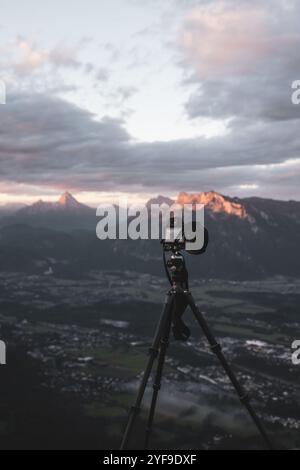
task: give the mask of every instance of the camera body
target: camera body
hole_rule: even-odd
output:
[[[200,224],[196,222],[196,220],[194,217],[191,223],[191,228],[193,232],[202,233],[203,239],[202,247],[199,249],[187,249],[187,243],[189,243],[189,248],[194,242],[196,238],[190,239],[186,238],[184,219],[183,219],[178,222],[175,217],[171,217],[169,227],[166,227],[164,239],[161,242],[163,246],[164,251],[176,253],[184,250],[188,253],[194,255],[204,254],[208,245],[209,237],[208,230]],[[187,231],[190,233],[190,230]]]

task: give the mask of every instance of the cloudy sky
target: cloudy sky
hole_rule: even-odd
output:
[[[39,198],[54,199],[65,190],[71,191],[83,201],[93,204],[115,200],[121,195],[128,195],[130,200],[143,200],[160,193],[174,197],[179,191],[198,192],[214,189],[224,194],[245,197],[253,195],[276,198],[300,200],[300,106],[291,104],[292,83],[300,78],[300,2],[295,0],[67,0],[37,1],[1,0],[0,37],[0,79],[6,86],[6,105],[0,104],[0,203],[19,201],[30,202]]]

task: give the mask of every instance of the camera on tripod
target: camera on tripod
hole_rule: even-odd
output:
[[[163,248],[163,258],[166,274],[171,286],[167,294],[159,322],[157,326],[154,338],[149,351],[148,361],[141,380],[135,402],[130,409],[126,426],[121,445],[121,451],[127,448],[135,422],[141,409],[143,399],[155,361],[157,361],[156,371],[153,380],[153,392],[146,427],[144,449],[148,449],[151,436],[156,407],[158,398],[171,330],[176,340],[185,341],[190,337],[190,330],[182,318],[188,306],[189,306],[195,318],[202,330],[212,350],[215,354],[237,393],[241,402],[245,407],[265,442],[268,449],[272,449],[272,444],[258,416],[249,401],[249,397],[235,375],[225,357],[220,346],[209,327],[203,314],[197,306],[189,289],[188,276],[184,256],[180,250],[184,250],[192,254],[200,254],[204,253],[208,244],[208,232],[204,225],[199,226],[199,218],[192,219],[192,227],[187,227],[187,219],[184,224],[182,217],[177,220],[169,215],[168,225],[165,229],[164,237],[161,241]],[[170,258],[166,259],[166,252],[170,252]],[[193,231],[195,240],[190,236]],[[200,241],[195,239],[200,236]]]
[[[170,216],[169,223],[166,227],[164,237],[161,241],[164,252],[169,252],[176,253],[183,250],[192,255],[199,255],[204,253],[208,245],[209,237],[208,231],[204,225],[201,222],[197,221],[196,213],[194,211],[189,218],[192,220],[185,221],[184,217],[175,217],[174,215]]]

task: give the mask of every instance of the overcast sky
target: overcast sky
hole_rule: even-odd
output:
[[[16,201],[30,202],[39,198],[54,199],[65,190],[73,192],[82,201],[95,204],[104,201],[114,201],[121,195],[128,195],[131,200],[143,200],[160,193],[174,197],[179,191],[198,192],[213,189],[227,195],[245,197],[254,195],[266,197],[300,200],[300,106],[293,105],[291,99],[293,81],[300,78],[300,2],[296,0],[67,0],[37,1],[1,0],[0,37],[0,79],[5,82],[7,90],[6,105],[0,105],[0,203]]]

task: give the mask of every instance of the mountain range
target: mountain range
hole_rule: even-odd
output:
[[[63,213],[76,214],[78,215],[95,213],[93,209],[79,202],[73,197],[71,193],[66,192],[61,195],[57,202],[46,202],[42,200],[39,200],[30,206],[26,206],[20,209],[17,214],[20,217],[25,216],[25,217],[47,213]]]
[[[25,206],[5,217],[0,218],[0,225],[9,225],[17,223],[20,224],[28,224],[35,227],[45,227],[68,232],[77,228],[86,229],[91,229],[95,227],[95,209],[92,208],[77,201],[70,192],[64,192],[56,202],[52,202],[39,200],[31,205]]]
[[[65,192],[56,203],[39,201],[0,219],[0,270],[42,273],[51,267],[54,275],[71,276],[85,276],[90,270],[99,269],[133,270],[163,275],[160,253],[161,248],[158,240],[113,240],[101,241],[96,238],[95,229],[97,223],[96,210],[77,201],[70,193]],[[300,201],[283,201],[253,197],[249,198],[231,198],[212,191],[203,193],[191,194],[181,192],[176,199],[179,204],[187,203],[192,204],[198,203],[205,204],[205,223],[210,235],[210,242],[206,253],[201,256],[189,256],[188,262],[193,276],[209,278],[244,279],[266,278],[280,275],[294,277],[300,277]],[[155,203],[173,204],[174,200],[162,196],[148,201],[148,205]]]

